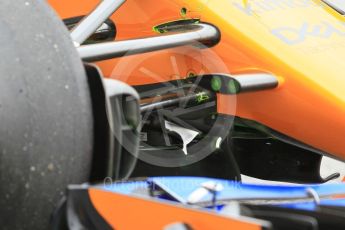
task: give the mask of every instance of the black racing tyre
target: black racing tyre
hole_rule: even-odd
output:
[[[93,121],[90,94],[84,69],[67,31],[62,22],[44,0],[6,0],[0,2],[0,152],[0,229],[48,229],[51,213],[62,197],[67,185],[73,183],[81,183],[87,181],[90,171],[93,143]]]

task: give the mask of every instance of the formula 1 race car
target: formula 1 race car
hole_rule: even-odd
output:
[[[60,201],[62,206],[68,206],[69,196],[64,200],[66,187],[71,184],[97,183],[107,178],[114,180],[126,180],[130,178],[166,176],[195,176],[240,181],[243,174],[266,180],[300,183],[323,183],[338,177],[338,172],[323,179],[320,174],[320,166],[323,155],[345,161],[345,144],[342,139],[345,133],[345,102],[344,79],[341,75],[345,54],[344,4],[336,0],[250,0],[105,0],[101,1],[33,0],[0,2],[0,53],[3,58],[0,64],[1,81],[0,90],[1,147],[0,152],[0,223],[3,229],[46,229],[50,226],[60,229],[60,215],[71,220],[69,208],[59,207],[51,221],[50,217]],[[99,225],[64,224],[69,228],[95,228]],[[87,203],[74,211],[82,213]]]

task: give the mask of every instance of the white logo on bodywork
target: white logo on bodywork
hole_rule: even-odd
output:
[[[312,37],[321,38],[327,39],[334,35],[341,36],[345,36],[345,31],[340,29],[338,27],[327,22],[323,22],[316,24],[312,25],[304,21],[300,27],[281,27],[271,30],[271,33],[281,40],[286,44],[293,45],[301,43],[307,39],[308,37]],[[345,25],[343,22],[339,25],[343,26]]]

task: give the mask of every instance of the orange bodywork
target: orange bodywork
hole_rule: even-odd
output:
[[[227,229],[250,230],[258,230],[262,229],[261,225],[263,222],[247,218],[240,219],[227,217],[207,211],[197,210],[166,202],[150,200],[141,198],[132,197],[92,188],[88,190],[91,201],[99,214],[103,217],[112,228],[122,230],[153,229],[163,229],[171,224],[178,223],[185,223],[189,225],[194,229],[203,230],[201,229],[214,230]]]
[[[188,77],[189,73],[227,73],[234,74],[248,71],[269,72],[280,78],[280,86],[272,90],[243,94],[236,96],[218,95],[218,112],[254,120],[288,136],[321,150],[335,157],[345,159],[345,143],[342,139],[345,135],[345,79],[343,71],[345,60],[345,35],[344,18],[318,0],[305,1],[229,0],[129,0],[111,17],[117,27],[117,40],[156,35],[152,28],[156,25],[184,18],[198,18],[205,22],[211,23],[221,30],[221,42],[211,49],[200,50],[192,47],[184,47],[110,60],[97,63],[103,71],[105,76],[122,80],[132,85],[141,85]],[[86,15],[98,2],[97,0],[70,1],[64,0],[49,0],[60,16],[64,18]],[[183,7],[187,9],[187,15],[180,14]]]

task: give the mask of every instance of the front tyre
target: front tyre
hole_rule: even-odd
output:
[[[0,223],[1,229],[47,229],[51,213],[60,199],[63,197],[66,186],[72,183],[81,183],[87,181],[89,176],[93,144],[93,122],[89,90],[83,67],[67,31],[61,21],[44,0],[11,0],[9,1],[0,1],[0,150]]]

